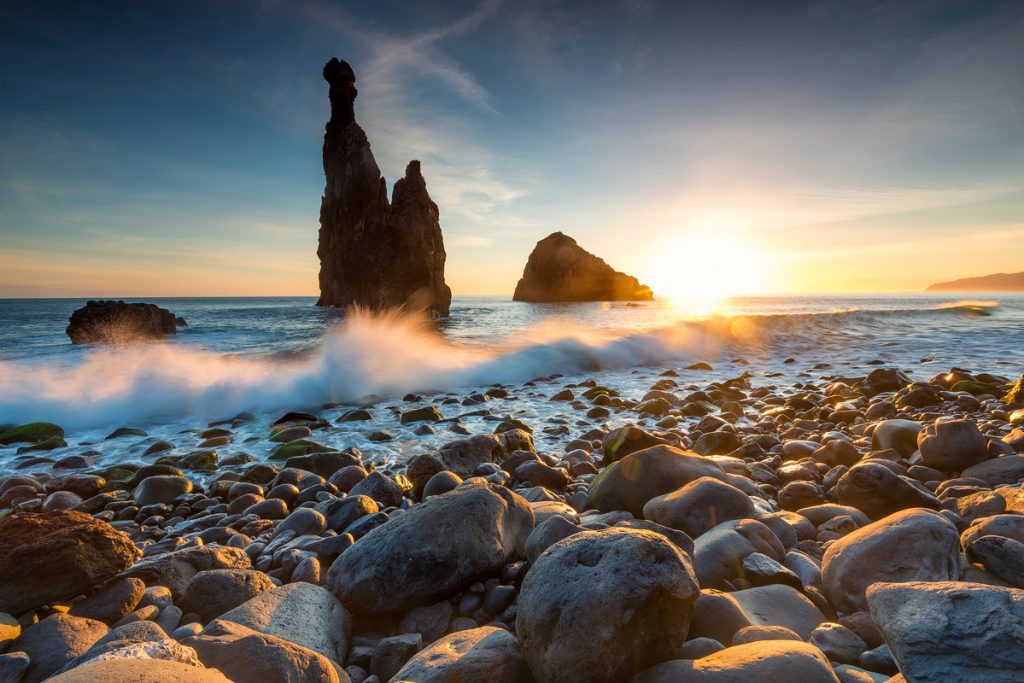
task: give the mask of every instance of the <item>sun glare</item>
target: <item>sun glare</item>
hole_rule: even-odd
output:
[[[662,244],[652,269],[651,285],[656,297],[669,299],[677,308],[700,315],[722,310],[725,300],[734,296],[763,293],[766,289],[769,269],[768,258],[751,247],[748,242],[734,235],[716,233],[709,230],[670,238]]]

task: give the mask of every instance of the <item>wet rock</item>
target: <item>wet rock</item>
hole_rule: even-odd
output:
[[[618,301],[648,301],[653,299],[652,291],[635,278],[615,270],[601,259],[581,248],[574,239],[560,232],[555,232],[538,242],[529,257],[522,277],[517,284],[513,297],[513,301],[542,302]]]
[[[332,564],[326,576],[327,586],[347,608],[358,613],[376,613],[401,611],[446,595],[478,576],[498,569],[512,559],[523,557],[526,540],[535,523],[528,502],[507,489],[487,484],[464,484],[455,491],[431,498],[372,530]]]
[[[628,425],[611,431],[602,439],[602,449],[604,457],[603,464],[607,466],[631,453],[655,446],[665,444],[665,440],[647,432],[637,426]]]
[[[44,422],[36,422],[13,427],[0,433],[0,446],[6,446],[19,443],[39,443],[55,438],[63,438],[64,430],[56,424]]]
[[[85,306],[74,311],[71,316],[66,332],[73,344],[120,344],[142,340],[157,339],[170,335],[176,335],[177,327],[185,325],[185,321],[168,310],[149,303],[128,303],[110,300],[100,301],[89,300]]]
[[[240,624],[257,632],[278,637],[319,653],[338,663],[344,662],[348,648],[348,639],[351,629],[351,617],[330,592],[323,588],[306,583],[293,583],[261,593],[220,616],[211,626],[221,621],[228,621]]]
[[[453,472],[443,471],[434,475],[423,488],[422,494],[423,498],[443,494],[455,489],[463,480]]]
[[[701,477],[672,492],[651,499],[643,507],[644,518],[674,529],[678,529],[695,538],[724,521],[747,518],[753,515],[754,508],[749,496],[733,486],[713,477]]]
[[[1024,591],[965,582],[913,582],[909,583],[878,583],[869,588],[867,598],[872,615],[884,634],[886,642],[907,681],[924,683],[954,681],[984,681],[988,683],[1008,683],[1019,680],[1024,664]]]
[[[349,492],[349,496],[365,496],[370,498],[385,507],[396,507],[402,504],[403,489],[392,479],[378,472],[371,472],[368,476],[355,485]]]
[[[512,430],[501,434],[479,435],[448,443],[441,447],[435,457],[441,465],[441,469],[452,471],[464,479],[474,476],[478,466],[488,463],[499,464],[509,455],[516,450],[534,451],[532,440],[528,434],[520,430]]]
[[[421,651],[405,664],[393,679],[397,683],[446,683],[453,680],[462,683],[517,683],[530,680],[531,676],[517,639],[508,631],[488,626],[456,632],[440,639]]]
[[[590,503],[597,509],[603,512],[618,510],[628,511],[635,517],[642,517],[645,503],[657,496],[673,491],[690,482],[705,476],[725,480],[725,471],[714,461],[690,452],[666,445],[659,445],[629,454],[606,468],[595,478],[589,491]]]
[[[868,587],[878,582],[943,581],[957,579],[962,564],[957,530],[944,516],[930,510],[911,509],[898,512],[835,541],[825,551],[822,566],[823,589],[830,601],[841,614],[867,609],[865,593]]]
[[[376,310],[400,307],[425,311],[434,316],[448,314],[452,294],[444,279],[445,252],[437,207],[429,197],[418,161],[409,162],[404,178],[395,181],[390,204],[387,195],[387,187],[374,159],[368,139],[354,117],[355,75],[347,62],[332,59],[324,68],[323,75],[330,85],[331,117],[324,136],[323,156],[326,185],[321,204],[318,255],[320,259],[320,298],[317,305],[346,307],[354,304]]]
[[[631,683],[748,683],[755,681],[788,681],[804,683],[838,683],[838,679],[828,661],[820,650],[809,644],[785,640],[767,640],[730,647],[698,660],[676,660],[663,663],[649,669],[633,679]]]
[[[138,552],[132,541],[106,523],[80,512],[59,511],[45,514],[15,514],[0,520],[0,548],[4,549],[4,561],[0,563],[0,611],[17,615],[50,602],[89,592],[92,588],[130,566]]]
[[[354,522],[361,518],[378,512],[380,508],[376,502],[368,496],[356,494],[341,499],[337,498],[331,498],[317,504],[316,508],[325,518],[326,528],[341,533]]]
[[[247,569],[215,569],[198,572],[189,582],[181,604],[183,612],[197,614],[204,624],[235,608],[263,592],[271,590],[276,586],[264,572]]]
[[[551,683],[626,680],[629,676],[673,655],[683,644],[699,589],[688,557],[658,534],[641,530],[610,529],[598,532],[584,531],[553,545],[529,570],[520,591],[516,629],[531,670],[537,679]]]
[[[159,475],[144,478],[134,490],[132,495],[136,503],[141,506],[163,503],[168,504],[172,503],[180,496],[191,493],[193,486],[191,481],[183,476],[167,475]]]

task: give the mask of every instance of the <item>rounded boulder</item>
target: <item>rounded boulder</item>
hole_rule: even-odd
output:
[[[661,535],[643,530],[614,528],[600,531],[584,531],[558,542],[542,554],[528,571],[520,592],[516,628],[527,661],[536,679],[548,683],[579,683],[628,680],[631,675],[673,656],[684,643],[699,590],[689,558]]]

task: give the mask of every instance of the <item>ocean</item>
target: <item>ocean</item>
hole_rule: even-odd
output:
[[[376,418],[368,423],[345,423],[317,435],[336,448],[355,446],[380,452],[381,460],[393,460],[455,438],[442,427],[433,434],[414,434],[397,420],[402,409],[448,399],[441,412],[471,430],[500,415],[546,421],[575,419],[559,411],[530,380],[558,374],[563,382],[593,378],[637,399],[648,390],[656,374],[703,360],[714,368],[687,381],[704,382],[750,372],[753,383],[865,374],[871,362],[900,367],[914,379],[926,379],[953,366],[1017,377],[1024,371],[1024,295],[1020,294],[929,294],[779,296],[730,299],[710,315],[678,308],[667,302],[546,305],[515,302],[503,297],[455,297],[449,318],[432,323],[396,315],[345,314],[315,307],[314,297],[208,298],[146,298],[186,319],[189,325],[167,341],[108,348],[72,346],[64,332],[70,313],[85,303],[84,299],[0,299],[0,425],[49,420],[65,428],[69,447],[48,455],[82,452],[117,460],[135,451],[120,442],[104,442],[105,435],[118,426],[138,427],[187,448],[199,442],[188,430],[244,412],[256,418],[236,436],[235,446],[261,458],[272,448],[265,436],[273,419],[288,410],[310,410],[331,421],[353,406],[370,406]],[[497,383],[517,388],[517,401],[489,403],[485,415],[459,404],[464,398]],[[17,462],[12,448],[0,450],[0,471]],[[387,430],[393,438],[381,443],[367,434]],[[402,399],[418,393],[420,401]]]

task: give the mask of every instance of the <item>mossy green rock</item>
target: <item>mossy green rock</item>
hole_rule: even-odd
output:
[[[180,460],[180,465],[186,469],[205,471],[212,471],[216,469],[218,461],[218,453],[214,450],[199,450],[190,453],[184,456]]]
[[[436,422],[444,418],[436,407],[430,406],[409,410],[401,415],[401,424],[407,424],[417,422],[429,421]]]
[[[12,428],[0,434],[0,445],[8,445],[18,443],[39,443],[55,437],[64,437],[64,430],[56,424],[45,422],[35,422]]]
[[[494,433],[497,434],[517,429],[524,431],[530,434],[533,434],[533,429],[525,423],[517,419],[509,419],[503,421],[495,428]]]
[[[955,383],[951,388],[952,392],[966,392],[975,395],[989,394],[994,395],[1001,395],[1000,388],[994,385],[988,383],[970,380],[963,380]]]
[[[275,448],[269,455],[269,460],[286,460],[293,457],[296,457],[318,452],[326,452],[332,449],[310,440],[302,439],[283,444]]]

